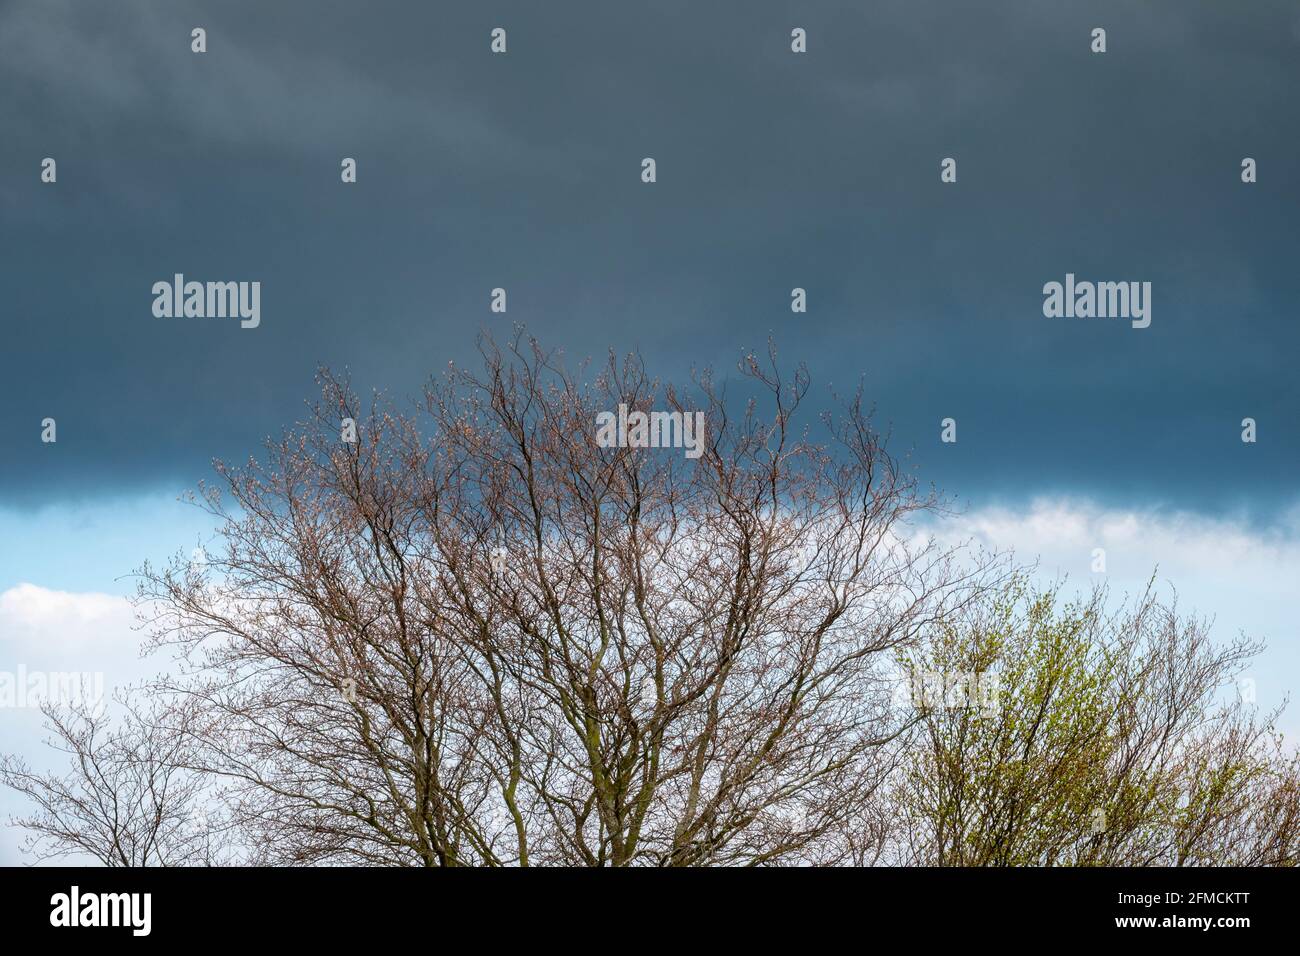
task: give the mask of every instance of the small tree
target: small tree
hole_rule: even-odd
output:
[[[1297,766],[1271,729],[1275,713],[1261,716],[1227,689],[1260,647],[1241,638],[1219,647],[1210,642],[1206,622],[1178,615],[1176,604],[1159,602],[1150,589],[1129,608],[1108,616],[1104,591],[1062,607],[1055,592],[1031,593],[1020,580],[991,602],[942,626],[921,654],[906,659],[905,665],[940,674],[978,674],[998,689],[997,699],[972,708],[961,701],[922,701],[920,726],[897,797],[906,815],[900,854],[907,862],[948,865],[1279,865],[1295,863],[1300,840],[1296,809]]]
[[[214,827],[204,795],[204,779],[188,768],[190,723],[186,716],[155,701],[143,703],[129,693],[117,697],[122,716],[114,723],[100,702],[43,707],[52,749],[67,756],[71,769],[63,774],[34,772],[27,763],[11,755],[0,756],[0,782],[28,798],[35,807],[30,815],[11,821],[28,832],[23,848],[39,861],[84,853],[107,867],[204,865],[228,858],[226,838],[213,839]]]

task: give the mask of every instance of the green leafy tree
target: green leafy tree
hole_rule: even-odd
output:
[[[1179,614],[1176,602],[1159,600],[1151,589],[1116,613],[1108,613],[1104,590],[1080,601],[1062,602],[1058,590],[1033,592],[1022,577],[987,602],[943,623],[920,651],[899,657],[909,677],[919,725],[895,792],[902,822],[895,843],[905,862],[940,865],[1290,865],[1300,851],[1296,796],[1297,764],[1274,729],[1276,712],[1261,714],[1237,691],[1236,680],[1261,647],[1243,638],[1216,646],[1204,621]]]

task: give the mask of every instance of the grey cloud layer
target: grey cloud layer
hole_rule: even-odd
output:
[[[639,347],[671,375],[693,363],[723,366],[773,333],[786,358],[808,360],[819,383],[866,381],[902,448],[915,443],[925,476],[970,495],[1062,488],[1115,497],[1173,498],[1195,505],[1288,497],[1300,459],[1294,360],[1297,353],[1300,21],[1293,3],[1120,3],[1009,2],[536,4],[80,3],[18,0],[0,7],[0,307],[3,311],[0,501],[22,503],[204,477],[211,455],[241,457],[299,412],[317,362],[351,366],[357,384],[410,392],[425,375],[468,356],[481,323],[503,330],[516,320],[576,356]],[[1087,278],[1153,281],[1152,328],[1043,319],[1040,287],[1070,271]],[[152,318],[149,287],[177,272],[199,279],[262,281],[261,328]],[[1260,445],[1241,447],[1236,424],[1247,414],[1260,420]],[[1242,155],[1260,160],[1260,183],[1243,187],[1236,173]],[[937,446],[939,418],[958,418],[959,445]],[[508,287],[510,313],[489,315],[488,289]],[[659,182],[648,188],[637,179],[643,155],[659,160]],[[60,421],[56,450],[36,441],[45,415]],[[1091,56],[1087,31],[1106,26],[1111,52]],[[488,30],[509,29],[510,53],[489,55]],[[793,25],[809,30],[809,55],[787,52]],[[59,184],[38,183],[41,157],[59,159]],[[789,289],[808,288],[810,313],[790,314]],[[341,157],[358,158],[360,182],[338,183]],[[938,183],[941,157],[958,158],[958,184]],[[189,53],[190,28],[209,30],[209,53]]]

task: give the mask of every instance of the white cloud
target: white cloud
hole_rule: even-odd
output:
[[[1091,578],[1092,551],[1105,548],[1108,576],[1115,582],[1142,582],[1158,567],[1160,581],[1168,581],[1187,595],[1222,593],[1257,594],[1283,610],[1300,572],[1300,511],[1293,509],[1267,530],[1253,527],[1245,519],[1157,509],[1113,509],[1087,500],[1038,498],[1022,509],[997,507],[974,510],[945,522],[941,529],[945,537],[970,538],[988,546],[1014,549],[1022,560],[1038,560],[1043,575]]]
[[[80,675],[88,687],[107,696],[115,687],[137,682],[166,666],[164,662],[139,657],[141,633],[134,629],[134,612],[127,598],[105,594],[58,591],[25,582],[0,593],[0,674],[6,678],[12,691],[16,687],[45,686],[39,682],[63,675]],[[0,751],[16,753],[42,764],[52,756],[42,745],[41,717],[36,709],[44,691],[32,693],[16,692],[5,697],[0,712]]]
[[[1284,512],[1266,529],[1237,516],[1214,516],[1157,508],[1109,508],[1085,499],[1039,498],[1020,508],[996,507],[977,509],[945,521],[936,529],[940,537],[952,541],[972,541],[992,549],[1013,550],[1019,563],[1037,562],[1038,577],[1046,582],[1064,578],[1066,592],[1090,588],[1095,583],[1106,583],[1114,597],[1138,593],[1155,570],[1159,590],[1176,589],[1181,609],[1213,620],[1213,634],[1222,640],[1243,633],[1268,645],[1247,673],[1259,683],[1261,705],[1272,706],[1300,691],[1300,624],[1294,606],[1300,574],[1300,507]],[[1300,707],[1292,705],[1282,723],[1289,736],[1300,734]],[[1093,549],[1106,549],[1106,574],[1092,573]]]
[[[140,635],[133,631],[134,613],[127,598],[99,593],[75,593],[48,589],[29,583],[22,583],[0,593],[0,652],[7,657],[15,654],[45,656],[87,653],[96,658],[106,655],[117,656],[125,653],[134,658]]]

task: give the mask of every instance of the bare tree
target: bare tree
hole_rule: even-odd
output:
[[[0,783],[27,797],[35,807],[29,815],[11,822],[28,831],[23,848],[39,861],[84,853],[107,867],[205,865],[229,857],[224,836],[212,837],[219,811],[207,807],[203,777],[188,770],[187,737],[191,728],[183,715],[155,701],[144,703],[125,693],[116,700],[123,713],[115,723],[101,702],[84,701],[75,705],[42,707],[50,734],[47,744],[67,757],[72,769],[64,774],[34,772],[26,762],[11,755],[0,756]]]
[[[909,527],[908,518],[938,506],[887,452],[858,396],[819,422],[797,420],[810,383],[806,371],[784,380],[773,355],[742,360],[740,378],[759,392],[736,416],[707,373],[686,393],[651,380],[638,359],[609,360],[587,384],[522,334],[504,351],[485,341],[481,373],[453,369],[406,415],[376,396],[364,416],[346,383],[322,373],[323,399],[305,424],[271,445],[266,462],[221,471],[224,489],[205,488],[202,500],[223,523],[223,546],[199,572],[184,563],[143,573],[142,606],[151,609],[156,644],[178,646],[189,664],[185,677],[161,689],[186,695],[205,715],[203,767],[231,782],[265,860],[299,862],[335,860],[433,865],[486,864],[666,865],[860,861],[873,844],[860,814],[889,774],[905,722],[890,704],[892,653],[982,594],[994,574],[989,561],[963,561]],[[642,412],[670,439],[702,420],[698,458],[676,448],[598,443],[596,417],[621,408],[632,422]],[[343,419],[358,423],[357,442],[343,441]]]

